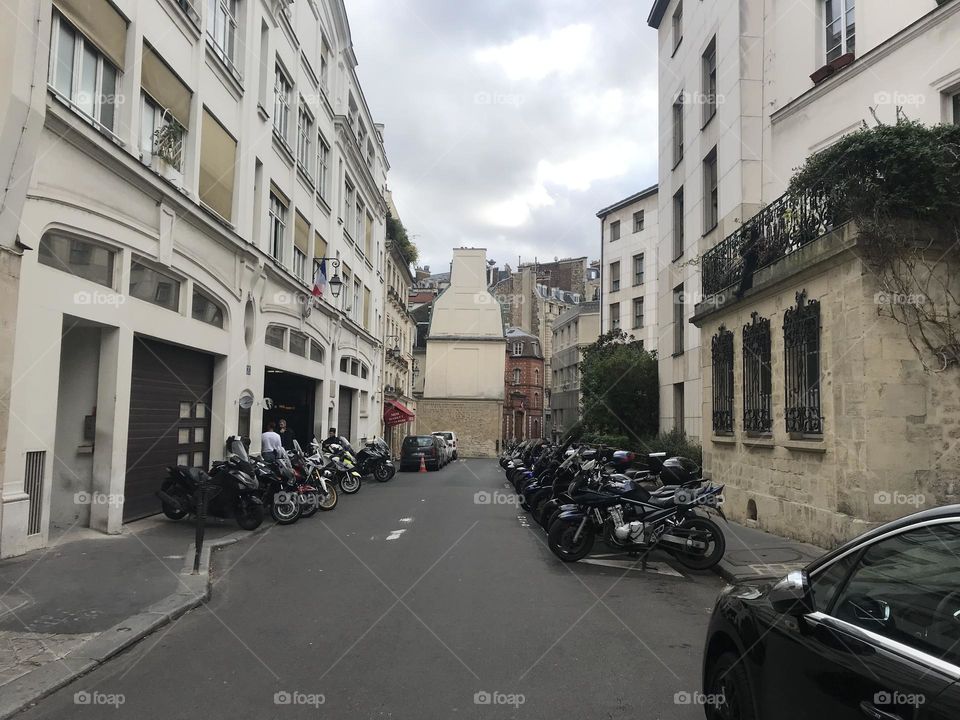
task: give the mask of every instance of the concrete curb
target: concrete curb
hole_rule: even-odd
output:
[[[51,662],[19,678],[5,686],[0,703],[0,720],[5,720],[31,706],[102,664],[162,627],[176,620],[190,610],[208,601],[211,597],[210,566],[212,550],[233,544],[256,534],[259,530],[253,531],[239,531],[204,544],[201,554],[200,573],[193,575],[194,543],[189,545],[184,567],[180,574],[180,586],[176,592],[97,635],[58,661]]]

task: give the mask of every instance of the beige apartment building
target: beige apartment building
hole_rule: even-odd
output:
[[[177,2],[170,0],[47,0],[13,6],[22,14],[2,26],[37,28],[1,50],[15,57],[16,78],[1,81],[2,102],[24,117],[22,139],[4,123],[0,156],[8,164],[12,143],[23,143],[13,158],[19,184],[4,196],[4,248],[16,234],[24,246],[11,348],[3,357],[16,381],[8,398],[12,421],[3,431],[6,450],[0,509],[0,556],[19,555],[79,526],[117,533],[124,522],[158,511],[155,493],[168,464],[206,465],[223,455],[224,439],[233,433],[249,437],[256,452],[264,423],[283,418],[304,442],[333,426],[356,442],[380,432],[387,160],[382,129],[371,116],[355,72],[357,63],[343,0],[297,0],[291,3]],[[310,299],[314,276],[322,262],[329,280],[322,298]],[[29,113],[23,109],[25,78],[38,78]]]
[[[603,333],[616,329],[622,330],[642,342],[645,349],[655,350],[658,346],[658,322],[657,303],[658,199],[657,186],[652,186],[600,210],[597,215],[601,222],[601,266],[603,274],[601,316],[601,328]]]
[[[600,301],[591,301],[572,306],[557,318],[553,326],[553,362],[551,383],[553,390],[551,397],[553,420],[553,439],[557,439],[579,421],[582,401],[579,366],[583,356],[583,349],[597,340],[600,334]]]
[[[449,284],[434,300],[430,315],[423,369],[424,377],[423,397],[418,401],[418,432],[451,431],[457,433],[460,455],[468,457],[496,457],[501,434],[504,399],[505,337],[499,304],[486,288],[486,250],[481,248],[454,248]]]
[[[661,247],[670,251],[661,268],[661,298],[683,294],[682,312],[661,312],[661,379],[684,389],[683,411],[698,418],[706,471],[725,485],[729,516],[781,534],[831,546],[873,525],[922,507],[957,501],[950,427],[957,421],[956,368],[931,373],[911,346],[901,326],[879,315],[877,278],[863,262],[858,229],[829,214],[822,198],[784,195],[792,171],[811,155],[866,124],[895,122],[898,112],[923,123],[960,122],[960,58],[954,50],[960,31],[960,3],[836,3],[809,0],[773,9],[760,2],[694,3],[673,0],[655,3],[649,21],[659,32],[661,69]],[[748,272],[753,284],[740,286]]]

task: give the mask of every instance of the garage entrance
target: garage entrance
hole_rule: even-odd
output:
[[[268,422],[272,421],[278,424],[281,418],[286,420],[287,424],[302,447],[306,448],[315,434],[314,411],[316,392],[316,381],[309,377],[269,367],[265,370],[264,385],[264,397],[272,400],[272,408],[263,410],[262,426],[265,431]]]
[[[210,401],[212,392],[214,356],[139,336],[134,336],[131,392],[123,518],[129,521],[159,512],[160,506],[155,494],[166,474],[166,466],[174,464],[209,468]]]

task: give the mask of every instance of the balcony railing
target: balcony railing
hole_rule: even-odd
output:
[[[702,259],[702,282],[704,296],[712,296],[740,283],[744,276],[771,265],[836,228],[846,220],[841,211],[843,206],[838,195],[806,193],[800,194],[786,193],[768,205],[704,255]]]

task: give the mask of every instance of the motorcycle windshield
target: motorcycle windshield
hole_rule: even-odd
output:
[[[233,436],[228,441],[228,454],[233,454],[238,456],[242,462],[246,463],[250,461],[245,446],[239,437]]]

